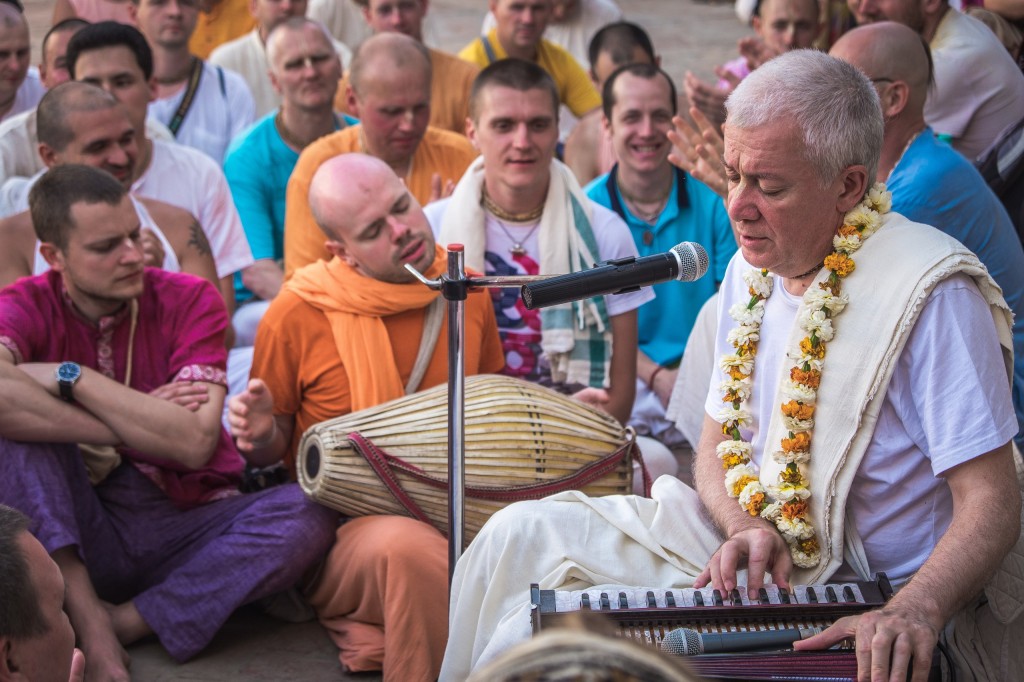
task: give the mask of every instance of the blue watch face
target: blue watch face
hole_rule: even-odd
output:
[[[57,370],[57,377],[60,382],[73,382],[79,378],[81,374],[81,368],[78,364],[68,362],[60,365]]]

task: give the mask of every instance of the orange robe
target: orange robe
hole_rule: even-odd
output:
[[[256,19],[249,11],[249,0],[219,0],[211,7],[209,12],[200,12],[195,29],[189,41],[189,49],[192,54],[205,60],[216,47],[248,33],[258,25]]]
[[[448,581],[447,541],[431,526],[410,518],[394,516],[369,516],[345,522],[337,531],[336,542],[314,584],[307,590],[307,597],[339,650],[340,663],[353,672],[383,669],[385,681],[434,680],[438,676],[447,639]],[[285,463],[294,474],[295,454],[301,436],[312,424],[351,412],[354,397],[367,394],[350,385],[350,372],[345,369],[329,315],[306,300],[289,283],[272,302],[258,329],[251,376],[263,379],[274,397],[274,413],[294,416],[295,426]],[[419,284],[388,284],[362,277],[336,258],[328,263],[317,263],[299,273],[295,283],[306,282],[309,271],[324,280],[321,288],[347,298],[348,303],[371,300],[378,311],[382,323],[365,341],[380,351],[369,369],[371,373],[388,364],[389,355],[403,387],[413,370],[423,329],[425,309],[414,306],[428,289]],[[467,298],[465,351],[466,375],[498,372],[504,360],[490,296],[478,295]],[[442,332],[421,383],[422,390],[447,381],[447,336]],[[445,261],[440,255],[427,275],[438,276]],[[363,348],[344,355],[366,355]]]

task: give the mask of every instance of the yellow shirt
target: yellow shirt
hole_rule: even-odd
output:
[[[250,12],[248,0],[218,0],[211,8],[209,12],[200,12],[196,27],[189,41],[189,48],[191,53],[205,60],[215,48],[222,44],[240,37],[251,31],[257,26],[257,22]]]
[[[308,146],[302,153],[291,175],[287,188],[284,239],[285,277],[289,277],[298,268],[320,259],[329,260],[331,256],[324,246],[327,238],[314,220],[308,201],[309,187],[316,171],[326,160],[344,153],[362,152],[359,136],[361,126],[355,125],[321,138]],[[443,182],[458,182],[477,154],[465,136],[429,127],[413,155],[412,166],[406,181],[412,195],[424,206],[430,199],[432,175],[439,173]]]
[[[601,97],[586,72],[568,51],[553,43],[543,39],[538,43],[536,63],[551,75],[557,87],[561,103],[570,109],[575,116],[580,117],[601,106]],[[497,38],[496,29],[492,29],[485,37],[477,38],[459,53],[460,58],[484,68],[493,61],[507,58],[507,54]],[[485,39],[493,50],[494,60],[490,58],[484,44]]]
[[[448,53],[429,48],[432,74],[430,99],[431,113],[429,125],[436,128],[447,130],[465,135],[465,124],[469,114],[469,100],[472,84],[480,68]],[[348,72],[339,84],[335,102],[335,110],[351,115],[348,105],[347,87],[348,83]]]

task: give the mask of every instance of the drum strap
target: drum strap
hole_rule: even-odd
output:
[[[649,493],[650,481],[634,438],[632,436],[626,443],[608,455],[581,468],[572,474],[555,480],[516,486],[486,487],[465,486],[465,494],[469,498],[510,503],[525,500],[534,500],[567,490],[579,490],[588,484],[614,472],[624,458],[639,461],[644,475],[645,487]],[[421,483],[437,489],[448,489],[448,483],[446,479],[429,475],[418,467],[385,452],[359,433],[353,432],[348,434],[347,438],[354,450],[362,456],[398,502],[416,519],[431,523],[427,515],[403,488],[397,474],[399,472]]]
[[[446,302],[443,297],[438,296],[426,307],[422,336],[416,360],[405,389],[407,395],[417,391],[431,359],[439,337],[444,316]]]

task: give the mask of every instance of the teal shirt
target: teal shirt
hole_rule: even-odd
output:
[[[276,109],[262,118],[233,140],[227,151],[224,163],[224,171],[247,238],[255,260],[265,259],[282,260],[287,182],[300,156],[282,140],[275,127]],[[234,277],[236,303],[241,304],[253,298],[252,292],[243,287],[240,271]],[[359,124],[357,119],[344,115],[344,122],[349,125]],[[340,128],[340,121],[336,118],[336,129]]]
[[[667,252],[681,242],[696,242],[705,248],[709,258],[709,269],[705,276],[694,282],[672,281],[654,285],[655,298],[639,308],[639,348],[657,364],[672,366],[680,360],[693,325],[704,302],[716,292],[724,277],[726,268],[737,247],[722,199],[705,185],[677,169],[665,208],[654,225],[645,222],[630,212],[617,187],[617,165],[611,172],[595,179],[584,189],[591,200],[618,213],[626,222],[641,257]]]

